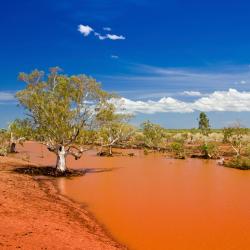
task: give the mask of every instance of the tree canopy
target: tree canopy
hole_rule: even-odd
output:
[[[76,75],[68,76],[60,73],[60,69],[57,67],[50,69],[50,73],[46,76],[43,71],[34,70],[30,74],[20,73],[19,79],[27,84],[25,89],[20,91],[16,95],[18,100],[27,112],[27,118],[31,125],[34,137],[47,145],[49,150],[58,154],[57,170],[65,171],[66,167],[61,165],[66,163],[64,157],[68,154],[73,154],[77,160],[81,155],[84,150],[76,146],[81,144],[82,136],[78,136],[85,130],[88,130],[92,125],[97,113],[101,110],[107,100],[110,96],[108,93],[101,89],[101,85],[94,79],[85,75]]]
[[[210,127],[209,120],[205,112],[201,112],[199,116],[199,124],[198,128],[202,131],[203,134],[207,135],[209,133]]]

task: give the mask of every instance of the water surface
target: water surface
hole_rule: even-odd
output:
[[[58,180],[58,185],[62,193],[79,202],[86,204],[88,210],[92,212],[100,223],[104,225],[117,240],[128,245],[131,249],[154,250],[191,249],[212,250],[249,249],[250,241],[249,233],[250,229],[250,200],[249,196],[250,184],[250,172],[220,167],[213,161],[207,161],[195,159],[181,160],[175,160],[157,155],[144,156],[137,152],[137,157],[97,157],[92,150],[76,163],[72,158],[67,161],[70,167],[89,168],[89,173],[82,177],[67,179],[62,178]],[[43,151],[46,155],[45,159],[40,161],[54,161],[53,155],[47,155],[47,151]],[[38,154],[32,159],[38,161]]]
[[[81,161],[85,167],[94,168],[110,168],[114,171],[88,174],[86,176],[70,180],[60,179],[59,186],[63,193],[77,201],[86,203],[88,208],[107,229],[119,240],[134,249],[245,249],[249,249],[250,238],[248,234],[250,230],[250,199],[249,195],[250,185],[250,173],[216,166],[215,161],[189,160],[171,160],[155,155],[129,158],[120,157],[112,158],[99,158],[94,155],[90,155]]]

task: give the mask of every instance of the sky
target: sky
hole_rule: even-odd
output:
[[[67,74],[85,74],[96,78],[102,85],[105,90],[118,93],[128,111],[136,115],[132,122],[135,126],[146,120],[150,120],[168,128],[190,128],[197,127],[197,119],[201,111],[206,112],[213,127],[218,128],[231,125],[235,120],[250,128],[250,1],[239,1],[162,0],[39,0],[10,0],[0,2],[0,107],[0,127],[4,127],[16,117],[23,117],[23,112],[14,98],[16,91],[24,88],[25,84],[17,80],[18,72],[29,72],[34,69],[48,71],[49,67],[58,66]]]

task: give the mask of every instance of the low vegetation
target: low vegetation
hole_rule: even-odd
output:
[[[174,154],[175,158],[180,159],[185,159],[186,157],[185,149],[184,145],[184,141],[182,140],[178,140],[180,141],[172,142],[170,145],[170,147],[171,149]]]
[[[229,161],[225,163],[225,166],[232,168],[235,168],[243,170],[249,170],[250,168],[250,159],[246,157],[233,157],[233,158],[229,160]]]

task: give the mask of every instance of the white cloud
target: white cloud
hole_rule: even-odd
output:
[[[14,101],[15,99],[15,95],[13,93],[7,92],[0,92],[0,101]]]
[[[216,91],[206,97],[203,97],[197,100],[192,104],[190,105],[192,106],[194,110],[207,111],[233,111],[237,112],[246,111],[250,111],[250,92],[240,92],[235,89],[230,89],[227,91]]]
[[[106,37],[111,40],[125,40],[125,37],[121,35],[109,34],[107,34]]]
[[[103,30],[106,31],[110,31],[113,30],[109,27],[103,27]]]
[[[87,36],[93,31],[94,31],[90,26],[86,25],[86,26],[81,24],[79,25],[78,26],[78,31],[86,37]]]
[[[207,97],[202,97],[192,102],[187,102],[181,101],[171,97],[164,97],[157,101],[150,101],[152,100],[144,101],[136,101],[125,98],[118,100],[113,101],[120,110],[122,112],[141,113],[147,114],[162,113],[172,112],[183,113],[187,113],[197,111],[203,111],[207,112],[214,111],[230,111],[235,112],[250,111],[250,92],[240,92],[235,89],[230,89],[227,91],[216,91],[212,93],[207,95]]]
[[[188,107],[184,102],[169,97],[165,98],[165,97],[157,101],[150,101],[152,100],[144,101],[134,101],[126,98],[122,98],[113,102],[117,107],[119,112],[126,112],[135,114],[137,113],[152,114],[157,113],[176,112],[185,113],[189,112],[193,112],[193,110]]]
[[[116,35],[112,34],[114,35],[109,34],[105,35],[101,35],[101,34],[97,32],[93,33],[101,40],[107,40],[105,39],[114,40],[125,40],[125,37],[121,35],[121,36]]]
[[[78,24],[78,31],[86,37],[90,35],[93,31],[94,33],[94,35],[100,40],[104,40],[108,39],[113,40],[125,40],[125,37],[121,35],[109,34],[107,34],[103,35],[98,32],[95,32],[95,30],[89,26],[88,25],[84,25],[80,24],[79,26]],[[111,28],[107,27],[104,27],[103,30],[107,31],[111,31]]]
[[[100,40],[104,40],[107,39],[106,36],[104,36],[97,32],[95,32],[94,35],[98,37]]]

